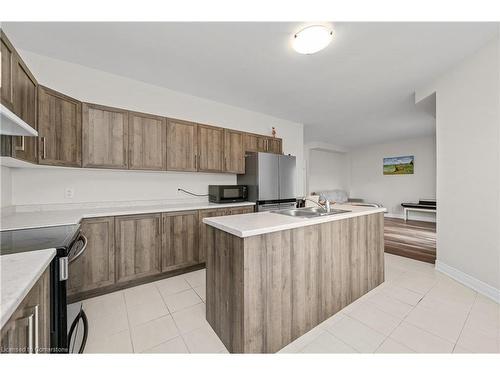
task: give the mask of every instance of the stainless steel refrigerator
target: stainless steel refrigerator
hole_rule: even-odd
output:
[[[245,159],[245,174],[237,175],[237,184],[248,185],[248,200],[256,203],[257,211],[265,211],[292,208],[296,206],[296,157],[294,156],[258,152],[260,153],[251,152],[246,154]]]

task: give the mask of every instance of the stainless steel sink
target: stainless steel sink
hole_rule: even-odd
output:
[[[302,208],[285,210],[273,211],[271,212],[284,215],[296,217],[303,217],[308,218],[324,216],[339,214],[349,212],[348,210],[332,209],[328,212],[324,209],[319,207],[308,207],[306,208]]]

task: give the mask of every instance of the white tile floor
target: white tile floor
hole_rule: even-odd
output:
[[[386,282],[282,349],[281,353],[435,353],[447,353],[500,352],[500,306],[466,287],[435,271],[433,265],[386,254]],[[90,331],[86,349],[86,353],[228,353],[205,319],[205,270],[190,273],[82,301],[89,320]]]

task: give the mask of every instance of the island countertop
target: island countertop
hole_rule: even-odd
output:
[[[337,220],[341,220],[370,214],[386,212],[386,208],[361,206],[343,205],[336,204],[331,207],[335,209],[347,210],[349,212],[310,218],[296,217],[289,216],[271,212],[262,212],[229,216],[204,218],[203,222],[208,225],[236,236],[242,238],[296,228],[324,223]]]

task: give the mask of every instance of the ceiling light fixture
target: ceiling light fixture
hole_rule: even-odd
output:
[[[333,38],[333,31],[325,26],[321,25],[314,25],[305,28],[298,32],[293,36],[292,45],[295,51],[301,54],[313,54],[327,47]]]

